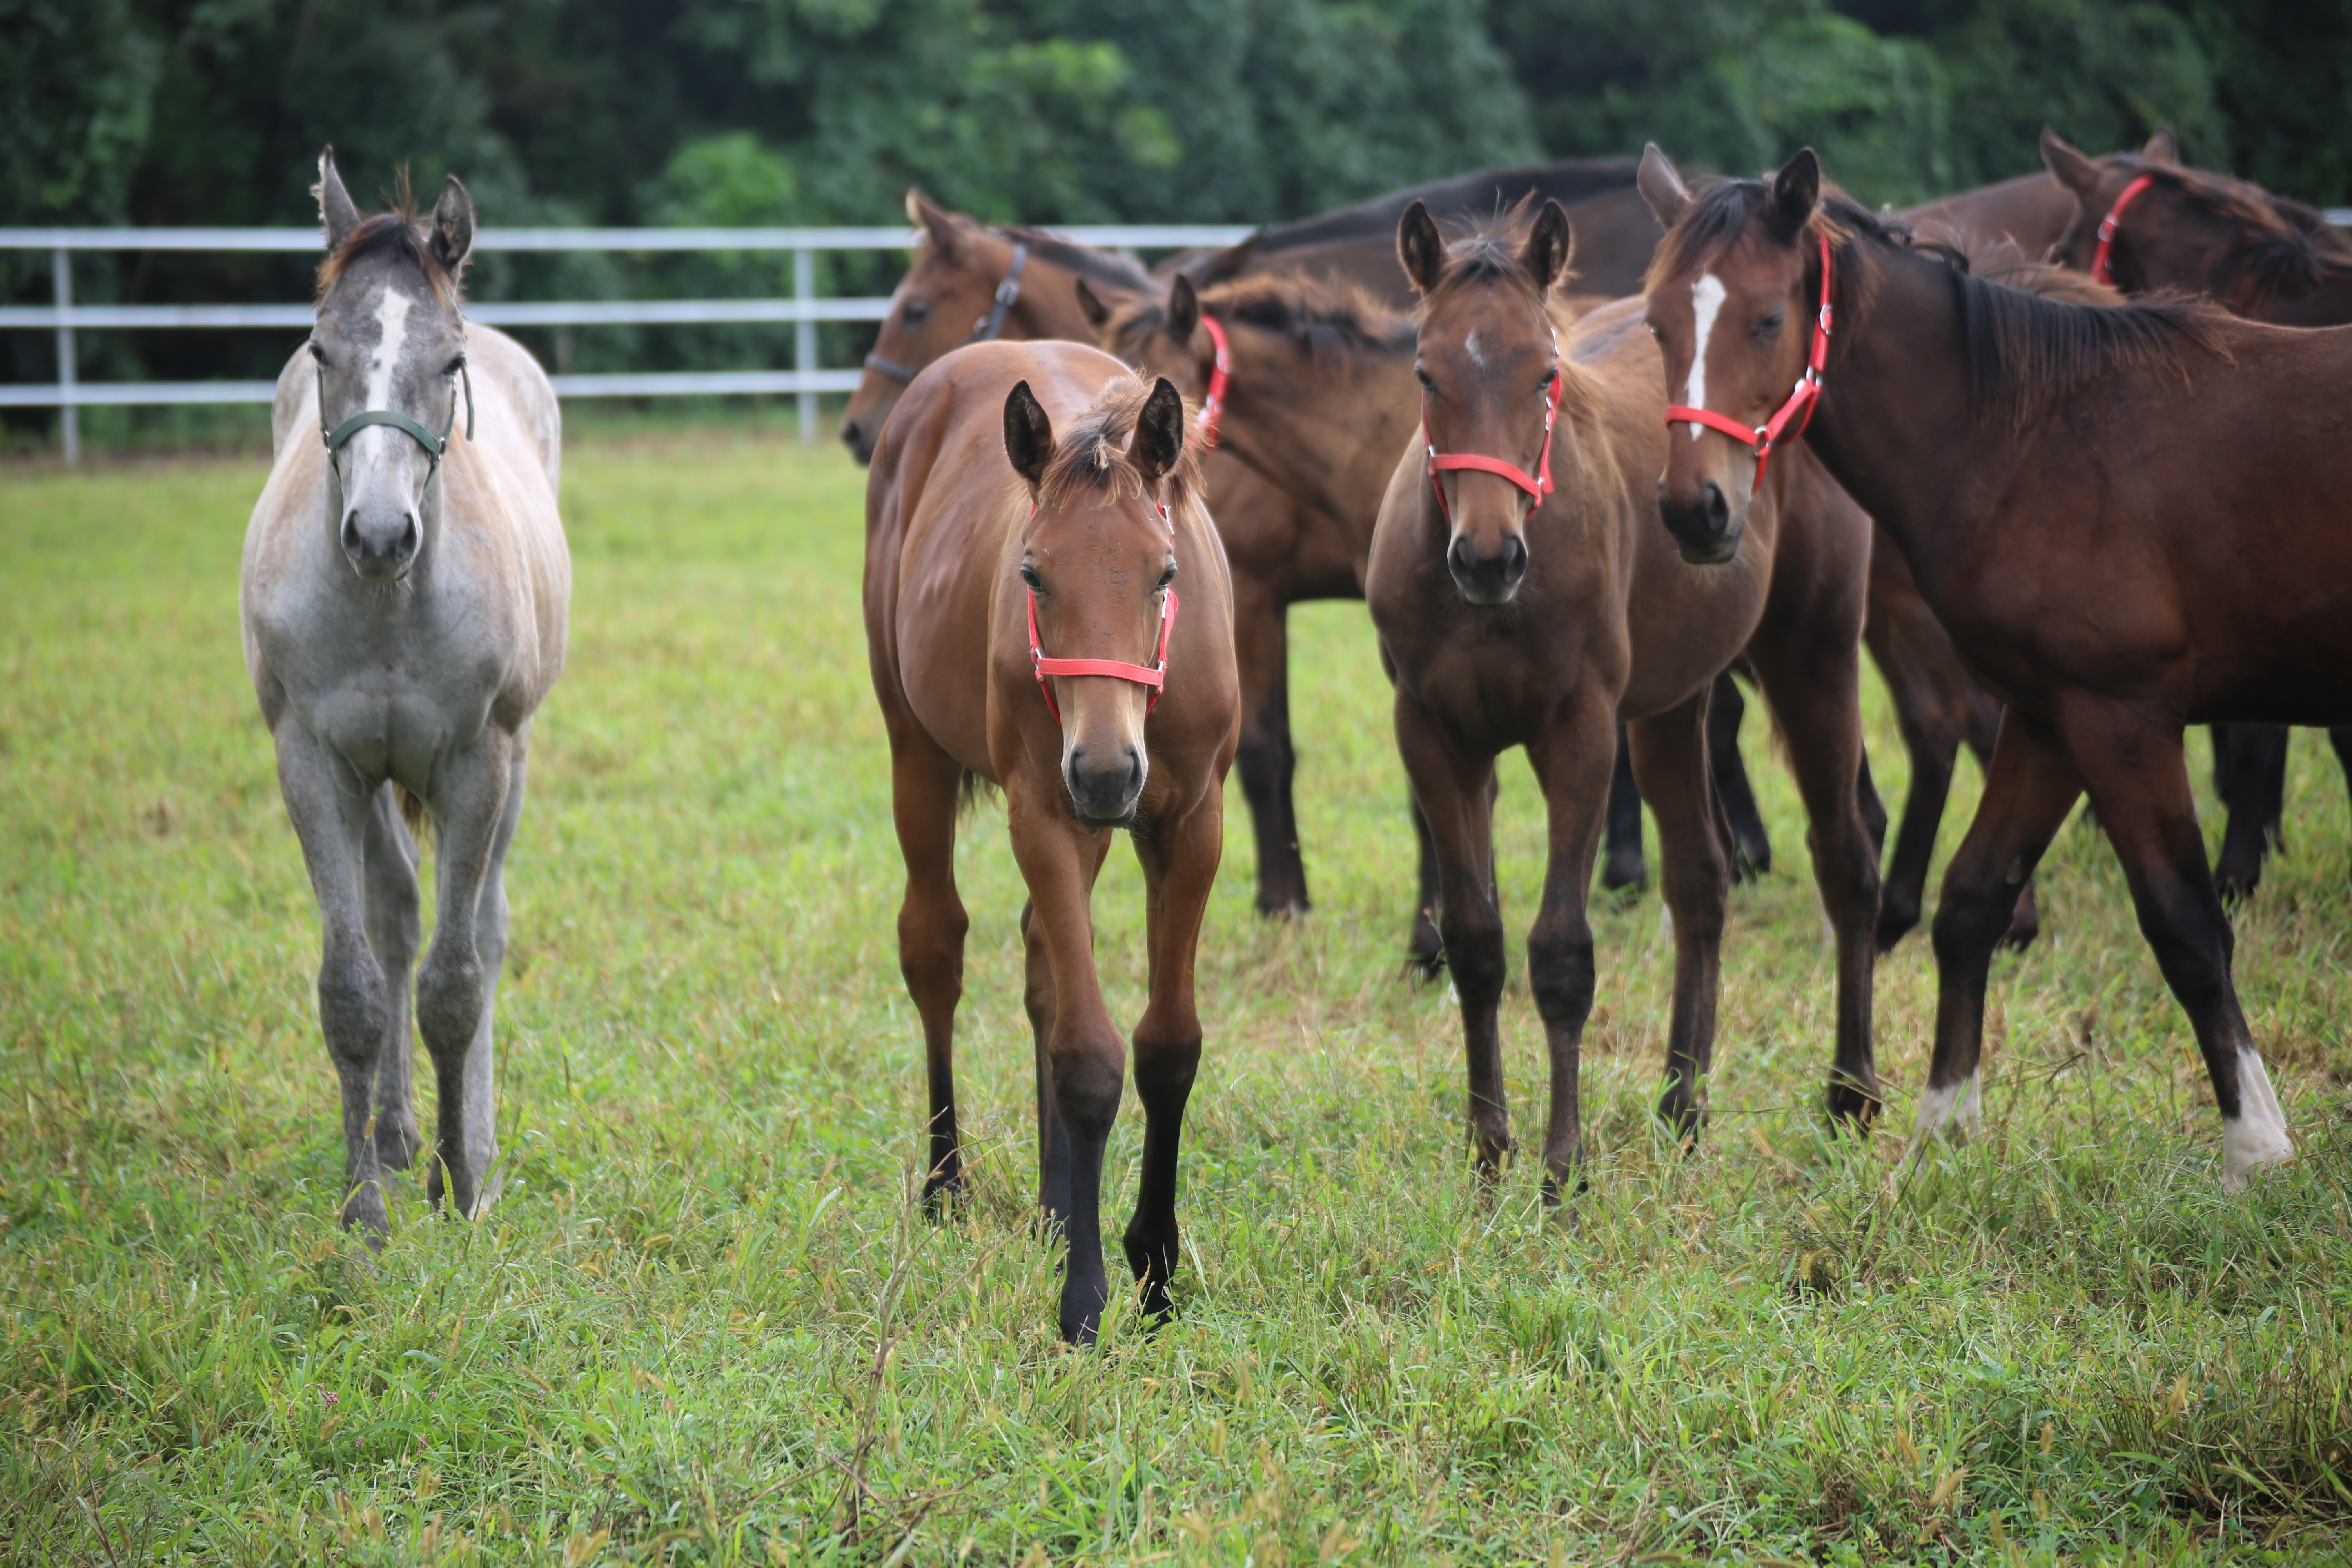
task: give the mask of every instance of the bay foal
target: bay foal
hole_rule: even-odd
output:
[[[916,377],[878,439],[869,474],[865,604],[872,675],[891,744],[894,813],[908,879],[898,926],[902,970],[924,1026],[929,1091],[928,1200],[961,1188],[951,1045],[967,921],[952,863],[959,807],[978,783],[1003,789],[1012,846],[1031,897],[1022,917],[1036,1064],[1041,1206],[1068,1237],[1058,1322],[1066,1340],[1092,1343],[1108,1298],[1098,1217],[1104,1150],[1123,1092],[1125,1047],[1104,1003],[1095,964],[1089,898],[1115,833],[1129,832],[1144,872],[1150,996],[1134,1033],[1136,1084],[1147,1120],[1138,1207],[1123,1242],[1147,1313],[1164,1313],[1180,1248],[1175,1206],[1179,1136],[1202,1042],[1192,982],[1196,941],[1222,850],[1222,784],[1234,752],[1238,700],[1226,565],[1185,445],[1182,400],[1164,380],[1147,391],[1116,359],[1076,343],[988,342],[950,353]]]
[[[313,334],[279,375],[273,411],[274,466],[246,536],[240,596],[245,652],[325,927],[319,989],[321,1026],[341,1084],[346,1160],[342,1217],[379,1239],[388,1229],[382,1171],[405,1167],[421,1146],[411,1089],[408,984],[420,941],[416,846],[403,807],[430,815],[436,831],[437,924],[415,986],[416,1021],[436,1073],[438,1121],[425,1193],[471,1216],[488,1200],[496,1155],[492,1022],[508,930],[503,867],[523,806],[530,720],[564,663],[570,567],[557,502],[561,416],[547,377],[510,338],[463,320],[458,281],[474,237],[474,205],[453,175],[424,226],[404,209],[362,218],[327,150],[318,191],[327,249]]]
[[[1979,279],[1842,196],[1827,192],[1810,148],[1765,182],[1719,182],[1692,195],[1654,148],[1660,216],[1669,224],[1647,296],[1673,376],[1693,376],[1691,399],[1740,427],[1764,424],[1806,363],[1807,324],[1828,306],[1835,326],[1805,443],[1907,557],[1922,593],[1981,679],[2007,703],[1980,809],[1947,872],[1933,934],[1940,977],[1935,1049],[1914,1138],[1975,1122],[1988,967],[2021,883],[2086,789],[2125,871],[2144,935],[2198,1037],[2221,1117],[2224,1187],[2293,1154],[2284,1115],[2233,990],[2231,927],[2210,879],[2181,749],[2184,724],[2224,718],[2323,725],[2352,719],[2352,457],[2319,393],[2352,381],[2352,330],[2284,331],[2175,303],[2084,306]],[[1673,445],[1664,491],[1745,485],[1757,462],[1750,444],[1713,430]]]
[[[1676,961],[1663,1117],[1685,1135],[1698,1131],[1713,1042],[1729,874],[1706,762],[1706,710],[1715,677],[1746,648],[1784,730],[1811,824],[1812,854],[1839,955],[1833,1113],[1864,1121],[1877,1104],[1869,1037],[1877,867],[1859,807],[1859,646],[1872,533],[1868,518],[1804,463],[1778,465],[1765,491],[1725,527],[1660,527],[1655,477],[1664,459],[1666,400],[1638,300],[1617,302],[1571,324],[1551,297],[1568,269],[1569,225],[1558,204],[1547,204],[1531,226],[1444,244],[1425,209],[1409,208],[1399,226],[1400,258],[1421,300],[1414,353],[1423,422],[1390,480],[1370,547],[1367,597],[1394,683],[1397,742],[1437,846],[1440,926],[1463,1010],[1474,1154],[1490,1176],[1511,1145],[1496,1016],[1506,973],[1491,826],[1496,756],[1524,745],[1547,799],[1550,846],[1542,903],[1528,939],[1528,979],[1550,1050],[1550,1103],[1543,1154],[1547,1196],[1574,1182],[1582,1147],[1578,1096],[1580,1044],[1595,990],[1593,942],[1586,910],[1620,720],[1627,722],[1636,777],[1659,822],[1663,893],[1674,918]]]

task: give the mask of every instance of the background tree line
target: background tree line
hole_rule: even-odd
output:
[[[1687,163],[1751,173],[1810,142],[1839,181],[1864,200],[1903,203],[2032,170],[2042,122],[2095,151],[2136,144],[2156,122],[2174,124],[2190,158],[2325,204],[2352,193],[2352,8],[2263,0],[0,0],[0,224],[309,224],[313,156],[329,141],[363,201],[405,163],[427,193],[446,169],[463,175],[489,224],[894,223],[908,184],[984,216],[1041,222],[1284,219],[1478,165],[1561,155],[1631,153],[1653,137]],[[478,298],[782,291],[784,258],[488,257],[470,284]],[[288,300],[306,296],[307,258],[134,254],[79,263],[84,300]],[[83,375],[270,374],[288,349],[281,333],[85,334]],[[601,331],[533,345],[577,368],[782,362],[788,332]],[[45,334],[9,332],[13,380],[47,380],[55,371]],[[827,289],[887,288],[893,258],[841,257]],[[47,298],[47,257],[11,260],[10,298]],[[827,362],[858,351],[858,332],[843,328]]]

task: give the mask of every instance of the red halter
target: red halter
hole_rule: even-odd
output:
[[[2155,182],[2154,176],[2143,174],[2126,185],[2100,224],[2097,232],[2097,244],[2089,274],[2095,282],[2114,287],[2110,261],[2115,237],[2126,207]]]
[[[1201,450],[1213,449],[1217,444],[1224,399],[1230,378],[1231,362],[1229,340],[1222,324],[1204,312],[1200,319],[1215,349],[1205,397],[1200,406],[1193,434],[1193,444]]]
[[[1555,332],[1555,353],[1552,380],[1548,395],[1544,424],[1544,436],[1536,473],[1532,476],[1505,460],[1478,454],[1438,454],[1429,430],[1424,393],[1422,429],[1430,481],[1442,516],[1452,525],[1451,512],[1439,475],[1444,471],[1474,470],[1493,473],[1505,479],[1531,496],[1530,513],[1554,490],[1550,459],[1556,422],[1563,390]]]
[[[1666,411],[1667,425],[1703,425],[1712,430],[1719,430],[1756,455],[1756,482],[1748,488],[1750,495],[1764,487],[1764,465],[1772,460],[1772,450],[1784,439],[1804,435],[1806,426],[1813,422],[1813,405],[1822,401],[1822,371],[1830,362],[1830,238],[1826,234],[1815,237],[1822,241],[1822,310],[1813,319],[1813,344],[1805,356],[1805,374],[1797,378],[1797,386],[1775,416],[1752,430],[1727,414],[1717,414],[1713,408],[1693,408],[1679,402]]]
[[[1169,642],[1180,604],[1172,584],[1167,590],[1162,603],[1155,662],[1148,666],[1106,659],[1046,658],[1042,652],[1033,590],[1025,590],[1028,636],[1035,677],[1048,709],[1057,725],[1062,721],[1050,677],[1103,677],[1126,680],[1150,689],[1145,710],[1149,717],[1163,692]],[[1160,508],[1164,521],[1168,519],[1168,509],[1163,502]]]

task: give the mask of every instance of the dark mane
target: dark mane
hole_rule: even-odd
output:
[[[415,266],[436,296],[454,309],[460,304],[459,282],[433,253],[412,205],[406,169],[398,173],[395,200],[389,211],[364,217],[318,268],[314,303],[323,300],[330,289],[349,268],[370,258],[386,254],[405,258]]]
[[[1113,381],[1058,438],[1036,492],[1040,509],[1064,503],[1082,492],[1093,492],[1104,503],[1144,497],[1149,490],[1142,472],[1129,454],[1129,446],[1151,388],[1132,376]],[[1166,481],[1165,499],[1172,515],[1202,506],[1198,460],[1189,442]],[[1188,405],[1185,412],[1188,428],[1197,412]]]
[[[1019,226],[992,226],[992,232],[1012,242],[1026,246],[1034,255],[1075,274],[1125,290],[1152,290],[1160,287],[1147,270],[1131,258],[1086,246],[1053,234]]]
[[[1485,171],[1397,190],[1357,205],[1262,230],[1255,252],[1259,257],[1276,255],[1291,250],[1393,236],[1403,212],[1418,199],[1441,219],[1502,212],[1524,198],[1559,200],[1565,207],[1634,185],[1638,170],[1637,159],[1567,159],[1545,164]]]
[[[1318,356],[1334,350],[1387,353],[1411,352],[1414,337],[1412,321],[1392,312],[1359,287],[1337,281],[1271,275],[1247,278],[1206,290],[1202,296],[1202,310],[1288,337],[1311,355]]]
[[[2120,365],[2150,364],[2185,374],[2183,346],[2225,357],[2216,308],[2163,296],[2132,301],[2084,302],[2081,289],[2064,274],[2022,271],[1989,278],[1970,272],[1968,257],[1948,247],[1916,240],[1907,226],[1888,215],[1874,214],[1834,189],[1826,189],[1804,237],[1826,234],[1836,255],[1859,260],[1883,249],[1935,261],[1947,270],[1965,341],[1976,416],[2022,427],[2062,398]],[[1765,182],[1724,180],[1704,186],[1657,251],[1647,284],[1704,269],[1740,241],[1770,194]],[[1867,263],[1837,268],[1834,304],[1842,320],[1855,315],[1873,287]],[[1997,279],[2012,275],[2022,287]]]

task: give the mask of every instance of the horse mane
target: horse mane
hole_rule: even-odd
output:
[[[1128,450],[1141,411],[1153,389],[1131,375],[1112,381],[1057,439],[1038,487],[1036,503],[1040,509],[1066,503],[1083,493],[1094,495],[1100,505],[1148,496],[1148,482]],[[1200,521],[1207,523],[1199,464],[1192,444],[1188,441],[1166,480],[1165,499],[1171,517],[1199,513]],[[1198,411],[1187,405],[1186,423],[1190,429]]]
[[[2154,296],[2124,302],[2102,292],[2087,298],[2074,281],[2053,270],[2021,266],[1982,277],[1971,269],[1969,256],[1946,245],[1917,239],[1906,223],[1890,214],[1874,214],[1838,190],[1827,187],[1799,243],[1824,236],[1840,257],[1851,259],[1871,249],[1889,249],[1941,264],[1948,273],[1961,321],[1975,415],[2022,428],[2063,398],[2119,366],[2151,365],[2187,375],[2180,352],[2184,345],[2225,358],[2219,309],[2177,297]],[[1749,222],[1769,200],[1769,186],[1763,181],[1718,180],[1702,187],[1654,256],[1645,286],[1703,268],[1743,240]],[[1858,313],[1874,286],[1869,268],[1849,264],[1836,269],[1834,306],[1842,319]]]
[[[1150,290],[1160,287],[1148,271],[1131,258],[1087,246],[1051,233],[1014,225],[1003,225],[991,227],[999,237],[1026,247],[1033,255],[1071,272],[1124,290]]]
[[[433,253],[415,209],[407,168],[404,165],[396,172],[394,198],[389,210],[362,218],[317,269],[314,302],[321,301],[332,285],[353,265],[380,254],[404,258],[416,267],[436,297],[454,309],[460,304],[459,282]]]
[[[1410,351],[1414,341],[1411,321],[1391,310],[1357,285],[1338,280],[1267,274],[1253,276],[1214,287],[1200,295],[1202,310],[1286,336],[1315,358],[1335,351],[1392,353]]]

